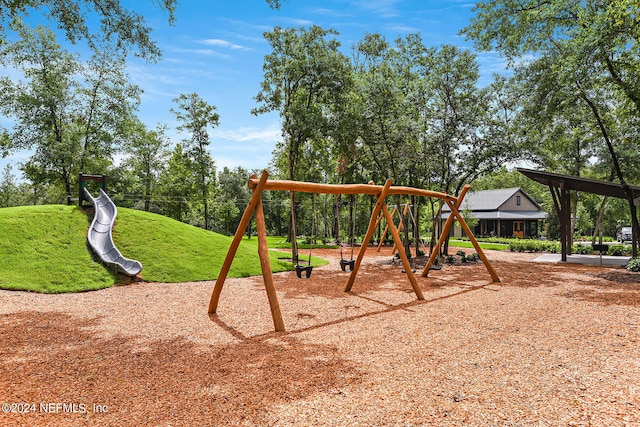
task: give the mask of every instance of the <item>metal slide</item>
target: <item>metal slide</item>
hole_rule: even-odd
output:
[[[94,199],[87,189],[84,187],[84,193],[94,206],[95,210],[94,217],[89,229],[87,238],[90,245],[93,250],[105,264],[114,268],[118,271],[133,277],[142,271],[142,266],[140,262],[128,259],[123,256],[115,246],[112,237],[112,229],[117,213],[117,209],[115,205],[106,193],[100,188],[100,196]]]

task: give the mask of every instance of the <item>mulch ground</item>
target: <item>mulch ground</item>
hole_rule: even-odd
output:
[[[426,300],[417,300],[405,275],[392,263],[388,248],[379,253],[370,247],[350,294],[343,291],[349,274],[338,269],[339,251],[314,249],[314,254],[331,260],[330,266],[315,268],[310,279],[297,279],[292,272],[274,275],[287,333],[274,332],[261,278],[231,279],[224,287],[217,315],[205,314],[213,282],[178,284],[137,283],[83,294],[53,295],[0,291],[0,425],[7,426],[284,425],[410,425],[585,425],[640,425],[640,341],[640,275],[617,268],[531,262],[532,254],[487,252],[502,281],[494,284],[482,262],[448,265],[418,280]]]

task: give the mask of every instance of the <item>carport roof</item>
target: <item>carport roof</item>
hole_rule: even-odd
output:
[[[591,179],[534,170],[521,168],[517,168],[518,171],[531,179],[548,186],[608,196],[625,199],[628,198],[621,184],[605,181]],[[634,199],[640,198],[640,187],[629,186],[633,193]]]

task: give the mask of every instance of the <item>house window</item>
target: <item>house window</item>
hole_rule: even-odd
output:
[[[519,195],[517,196],[516,197],[516,202],[517,206],[520,206],[521,204],[521,196]]]

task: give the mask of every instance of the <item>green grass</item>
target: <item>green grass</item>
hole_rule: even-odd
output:
[[[497,250],[509,250],[509,244],[493,243],[482,242],[478,242],[478,243],[482,249]],[[450,239],[449,245],[453,247],[468,248],[474,248],[473,244],[469,241],[465,240],[458,240]]]
[[[26,290],[49,293],[85,291],[104,288],[112,285],[117,278],[102,266],[92,261],[86,245],[86,234],[89,223],[85,214],[79,209],[67,206],[48,205],[44,206],[13,207],[0,209],[0,287],[4,289]]]
[[[308,257],[308,251],[310,248],[313,254],[313,249],[336,249],[340,246],[336,244],[324,244],[318,239],[316,239],[316,244],[315,242],[311,248],[308,243],[304,243],[305,239],[297,238],[299,252],[301,250],[305,250]],[[283,236],[267,236],[268,245],[272,248],[285,249],[291,249],[291,243],[287,241],[287,237]],[[302,257],[302,253],[298,253]]]
[[[93,261],[86,244],[86,235],[91,219],[78,207],[55,205],[0,208],[0,288],[48,293],[77,292],[106,288],[119,282],[120,278],[101,264]],[[232,239],[158,215],[119,207],[113,234],[114,243],[125,257],[140,261],[143,266],[141,277],[148,282],[180,282],[212,280],[217,277]],[[262,274],[257,253],[257,237],[241,242],[228,277],[242,277]],[[291,270],[293,264],[278,258],[290,258],[290,254],[270,250],[270,261],[273,272]],[[314,265],[320,265],[327,262],[314,257]]]

